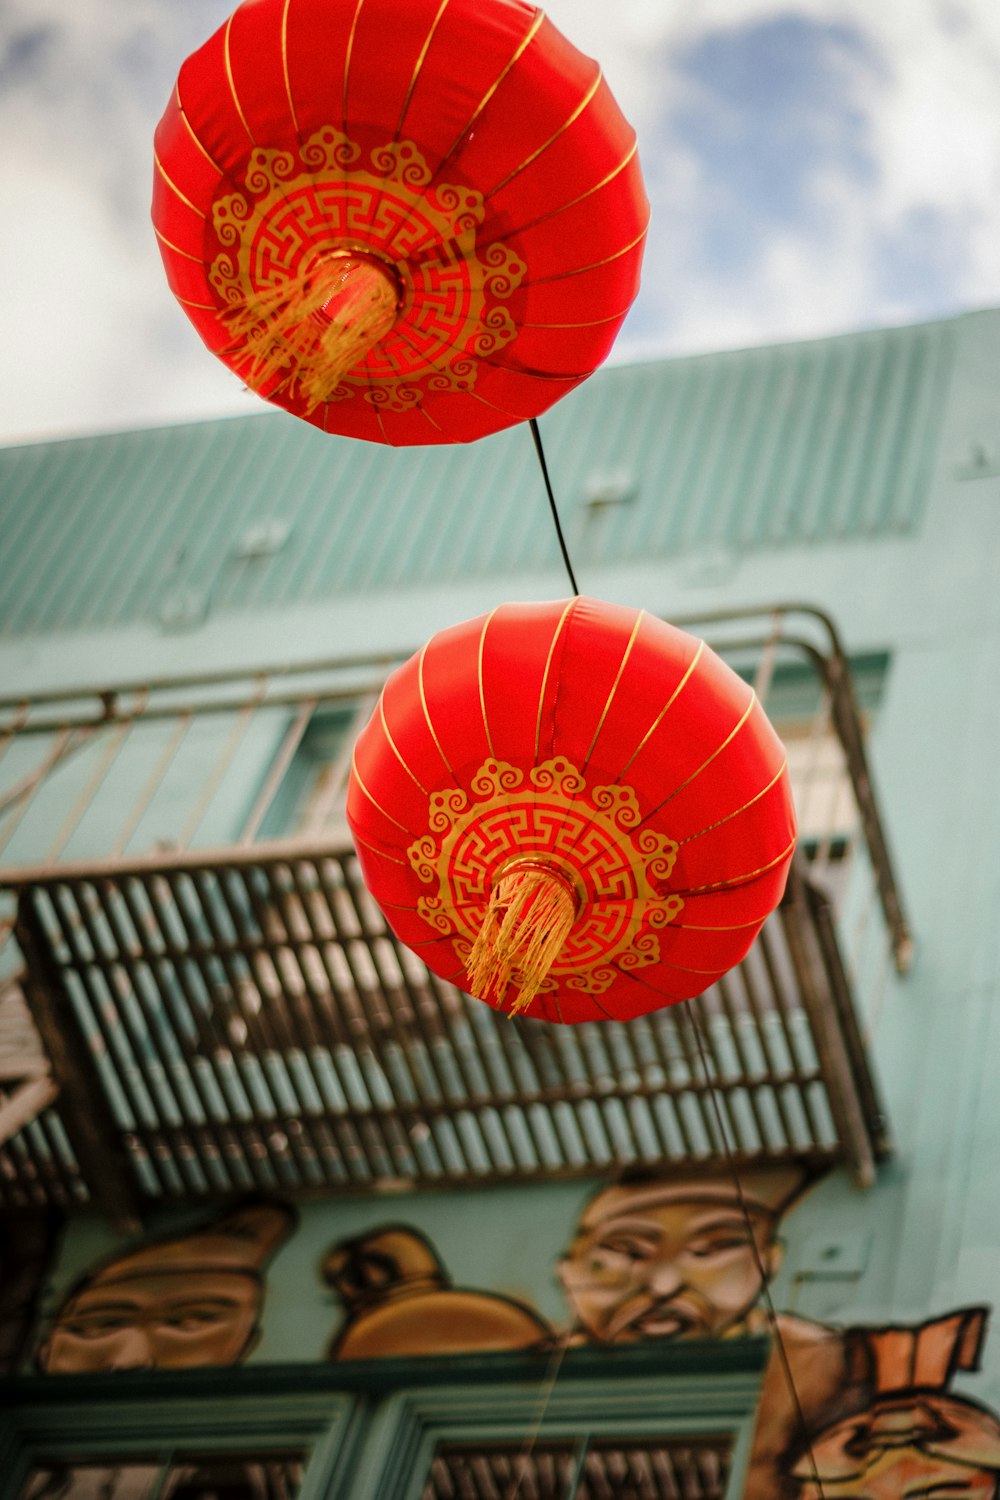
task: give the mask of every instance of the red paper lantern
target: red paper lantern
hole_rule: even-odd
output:
[[[569,44],[536,7],[519,0],[246,0],[212,38],[186,61],[156,134],[153,219],[171,288],[208,346],[263,397],[331,432],[400,445],[470,440],[537,415],[594,370],[607,354],[636,291],[648,213],[633,136],[594,63]]]
[[[625,1019],[699,994],[742,958],[782,894],[796,837],[785,753],[749,686],[700,641],[642,612],[578,597],[566,603],[512,604],[440,633],[391,676],[356,748],[346,807],[367,885],[395,933],[439,975],[500,1008],[554,1021]]]

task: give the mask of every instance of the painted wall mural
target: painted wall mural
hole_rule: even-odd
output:
[[[365,1236],[335,1244],[323,1262],[322,1277],[337,1294],[345,1310],[345,1320],[329,1348],[329,1358],[338,1360],[536,1348],[551,1343],[554,1334],[541,1316],[521,1302],[497,1293],[454,1287],[434,1247],[419,1231],[408,1225],[381,1225]]]
[[[1000,1494],[1000,1423],[994,1413],[967,1398],[948,1394],[948,1384],[958,1371],[978,1370],[989,1310],[983,1307],[964,1309],[913,1328],[893,1327],[857,1331],[856,1351],[867,1359],[871,1394],[866,1404],[855,1414],[820,1431],[785,1471],[798,1483],[800,1500],[903,1500],[954,1497],[981,1500]]]
[[[149,1242],[109,1258],[83,1275],[63,1300],[37,1353],[40,1368],[52,1374],[144,1368],[189,1368],[206,1365],[228,1365],[244,1361],[256,1344],[264,1292],[264,1268],[276,1249],[288,1237],[296,1221],[292,1209],[279,1203],[248,1204],[196,1228]]]
[[[805,1166],[745,1170],[739,1187],[706,1173],[627,1176],[594,1192],[549,1263],[566,1307],[563,1322],[545,1317],[521,1291],[455,1284],[437,1244],[418,1224],[380,1220],[375,1204],[365,1227],[329,1242],[296,1292],[325,1307],[329,1322],[321,1356],[334,1361],[573,1346],[737,1338],[769,1331],[768,1288],[782,1265],[784,1223],[819,1181]],[[1000,1418],[988,1407],[950,1389],[954,1377],[979,1370],[989,1308],[977,1306],[950,1311],[917,1324],[837,1327],[780,1310],[775,1315],[779,1336],[765,1372],[744,1494],[747,1500],[971,1500],[1000,1496]],[[62,1294],[36,1347],[36,1367],[51,1373],[236,1364],[252,1356],[262,1328],[267,1269],[278,1251],[293,1246],[296,1212],[281,1203],[254,1201],[197,1224],[103,1256]],[[319,1225],[337,1210],[326,1204]]]
[[[557,1272],[575,1317],[574,1342],[617,1344],[658,1339],[730,1338],[767,1332],[768,1320],[762,1304],[765,1287],[778,1272],[784,1253],[779,1231],[783,1218],[816,1181],[802,1166],[745,1171],[741,1176],[742,1203],[732,1180],[704,1176],[639,1177],[604,1188],[587,1204]],[[824,1325],[778,1313],[778,1325],[804,1418],[810,1428],[844,1410],[852,1395],[844,1336]],[[781,1358],[775,1348],[766,1370],[745,1496],[773,1495],[779,1461],[801,1428]]]
[[[585,1207],[572,1240],[558,1266],[558,1276],[576,1320],[575,1341],[619,1344],[654,1338],[682,1339],[735,1336],[766,1331],[766,1317],[758,1305],[765,1281],[776,1275],[784,1251],[777,1234],[781,1219],[811,1184],[805,1168],[791,1167],[747,1172],[742,1177],[743,1198],[755,1235],[751,1245],[740,1199],[731,1181],[699,1176],[637,1176],[602,1189]]]

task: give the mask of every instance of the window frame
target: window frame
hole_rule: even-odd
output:
[[[556,1382],[550,1387],[555,1354],[496,1354],[355,1362],[329,1365],[261,1365],[230,1368],[28,1377],[0,1381],[0,1499],[15,1500],[33,1465],[61,1459],[126,1459],[182,1447],[221,1453],[306,1447],[305,1476],[298,1500],[419,1500],[439,1441],[523,1441],[529,1432],[546,1439],[593,1437],[618,1439],[732,1434],[733,1457],[726,1497],[735,1500],[742,1491],[762,1378],[769,1351],[768,1339],[755,1338],[568,1350],[560,1361]]]
[[[0,1421],[0,1500],[15,1500],[33,1466],[52,1461],[77,1459],[82,1462],[164,1456],[176,1449],[199,1449],[220,1454],[305,1448],[305,1476],[299,1500],[317,1500],[326,1493],[353,1417],[353,1402],[346,1392],[281,1387],[282,1381],[232,1379],[245,1374],[245,1370],[215,1369],[184,1372],[120,1372],[89,1375],[37,1376],[0,1383],[0,1409],[9,1404],[11,1409]]]

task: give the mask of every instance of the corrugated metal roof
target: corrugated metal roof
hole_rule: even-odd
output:
[[[551,569],[560,563],[531,439],[526,425],[468,447],[394,451],[325,435],[278,412],[176,427],[96,436],[0,450],[0,515],[6,552],[0,591],[0,634],[17,635],[154,620],[192,623],[201,615],[319,602],[336,594]],[[546,452],[574,561],[612,564],[674,556],[701,549],[745,549],[895,534],[914,528],[922,515],[957,325],[942,322],[808,342],[605,369],[561,403],[541,422]]]

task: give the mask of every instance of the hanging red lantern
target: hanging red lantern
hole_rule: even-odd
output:
[[[700,641],[643,612],[577,597],[567,603],[511,604],[440,633],[387,680],[378,707],[357,742],[346,808],[366,882],[395,933],[439,975],[503,1010],[557,1022],[628,1018],[699,994],[742,958],[783,892],[796,836],[785,753],[750,687]]]
[[[207,345],[260,395],[330,432],[400,445],[470,440],[537,415],[592,372],[606,356],[636,292],[648,211],[632,132],[594,62],[580,54],[532,4],[510,0],[247,0],[186,63],[157,131],[152,215],[171,288]]]

